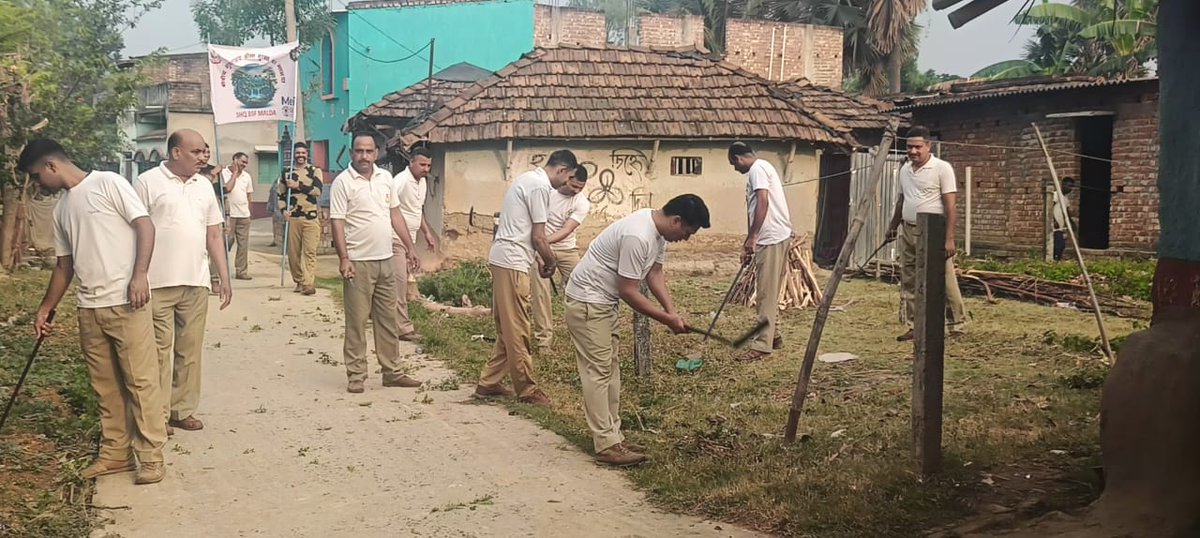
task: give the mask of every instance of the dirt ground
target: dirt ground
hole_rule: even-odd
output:
[[[253,282],[236,282],[234,303],[227,311],[210,310],[204,360],[204,390],[199,416],[207,426],[197,433],[178,430],[166,447],[167,479],[158,485],[133,486],[131,473],[101,477],[93,503],[107,522],[94,536],[277,536],[318,537],[355,536],[755,536],[731,525],[655,511],[619,472],[596,466],[587,455],[556,436],[498,407],[471,403],[469,385],[410,345],[403,350],[414,377],[427,383],[420,389],[383,388],[374,363],[365,394],[346,394],[341,352],[343,317],[326,289],[304,298],[278,286],[278,260],[256,252],[252,257]],[[269,240],[269,227],[257,222],[253,241],[264,244]]]

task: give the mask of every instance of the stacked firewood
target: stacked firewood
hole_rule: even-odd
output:
[[[788,254],[787,270],[777,302],[781,310],[792,308],[801,309],[815,307],[822,301],[822,291],[813,271],[811,237],[808,233],[793,239]],[[730,303],[754,307],[758,303],[756,275],[752,265],[745,271],[734,289]]]

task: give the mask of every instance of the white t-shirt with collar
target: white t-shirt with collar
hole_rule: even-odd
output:
[[[545,226],[547,236],[553,235],[563,228],[570,219],[582,225],[590,210],[590,202],[585,194],[581,193],[569,197],[556,190],[551,190],[549,197],[549,203],[547,219]],[[577,250],[577,228],[560,241],[550,245],[552,250],[567,251]]]
[[[903,196],[902,217],[906,223],[916,224],[918,213],[926,213],[945,214],[941,195],[956,192],[956,180],[953,168],[950,164],[930,154],[928,161],[914,171],[912,161],[904,163],[898,174],[899,185]]]
[[[411,241],[415,243],[418,231],[422,223],[423,207],[426,197],[428,184],[424,177],[420,180],[415,179],[410,168],[406,168],[393,178],[393,183],[394,194],[399,202],[399,206],[409,232]],[[399,237],[393,232],[393,241],[400,241]]]
[[[394,192],[392,174],[374,165],[369,176],[361,175],[351,166],[336,177],[331,188],[330,201],[330,218],[344,220],[347,249],[350,261],[376,261],[389,259],[393,256],[392,243],[393,230],[391,222],[391,209],[400,206]]]
[[[248,218],[251,216],[250,207],[250,196],[253,191],[253,181],[251,177],[247,172],[243,170],[236,179],[232,190],[226,194],[226,201],[228,206],[229,216],[232,218]],[[230,169],[226,168],[221,171],[222,185],[227,185],[230,180],[232,173]]]
[[[489,263],[501,267],[524,273],[528,273],[534,261],[534,251],[532,243],[532,228],[534,224],[547,222],[549,198],[552,188],[547,174],[543,169],[539,168],[520,175],[514,181],[505,194],[496,231],[496,235],[489,253]]]
[[[610,225],[591,242],[583,258],[573,271],[564,291],[569,298],[585,303],[616,306],[620,301],[618,289],[619,277],[637,280],[644,279],[655,263],[661,264],[665,263],[666,240],[658,231],[653,220],[653,209],[646,208],[634,212]]]
[[[133,187],[148,211],[155,228],[155,247],[149,270],[149,282],[151,289],[175,286],[188,286],[207,287],[211,285],[207,246],[207,227],[221,225],[223,218],[210,182],[198,174],[185,178],[174,175],[164,163],[139,175],[133,182]]]
[[[748,226],[752,226],[757,207],[757,191],[766,190],[768,197],[768,209],[757,239],[757,245],[765,246],[774,245],[790,239],[793,233],[788,205],[778,173],[771,164],[762,158],[758,158],[745,175],[747,183]]]
[[[148,216],[148,212],[127,179],[116,173],[93,170],[77,185],[67,191],[57,203],[53,214],[56,256],[72,256],[74,269],[79,282],[77,293],[78,307],[88,309],[105,308],[129,304],[128,289],[136,257],[136,235],[131,225],[135,219]]]

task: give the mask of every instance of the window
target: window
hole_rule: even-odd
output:
[[[335,85],[335,75],[333,35],[331,31],[321,40],[320,47],[321,77],[321,92],[322,98],[330,99],[334,97]]]
[[[702,174],[702,157],[672,157],[671,162],[671,175],[676,176],[698,176]]]
[[[274,183],[281,173],[278,152],[273,152],[255,151],[258,163],[258,174],[256,180],[256,184],[270,184]]]

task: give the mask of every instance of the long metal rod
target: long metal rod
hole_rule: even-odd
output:
[[[2,415],[0,415],[0,431],[2,431],[16,398],[24,383],[39,350],[46,336],[44,334],[37,339],[22,373],[5,407]],[[51,310],[47,318],[47,324],[52,323],[56,314],[56,310]]]
[[[724,308],[730,299],[735,288],[746,268],[750,264],[742,264],[736,274],[728,289],[707,330],[705,333],[705,337],[702,343],[706,342],[714,329],[717,322]]]
[[[223,173],[218,172],[218,190],[220,197],[220,201],[222,216],[222,239],[225,250],[226,258],[227,273],[232,279],[233,273],[231,258],[230,254],[231,242],[229,227],[230,224],[226,197],[225,182],[223,178]],[[218,125],[215,120],[215,114],[213,120],[214,139],[213,140],[213,155],[216,157],[217,165],[221,165],[219,142],[219,136]],[[230,181],[235,181],[232,170],[230,167],[229,171],[230,177]],[[232,282],[222,282],[222,284],[232,286]]]
[[[1092,281],[1081,252],[1073,226],[1069,218],[1064,218],[1065,225],[1081,272],[1088,289],[1090,301],[1100,334],[1103,352],[1110,363],[1115,363],[1115,357],[1111,348],[1099,303]],[[1062,193],[1062,187],[1048,148],[1036,123],[1031,123],[1047,161],[1051,177],[1055,187],[1055,196],[1061,207],[1065,204],[1065,198]]]
[[[785,442],[795,442],[798,426],[822,333],[832,302],[854,249],[856,241],[864,225],[872,204],[877,187],[887,165],[890,147],[896,136],[899,121],[892,119],[877,150],[868,183],[854,213],[854,217],[818,309],[808,341],[802,366],[792,400],[785,432]]]

